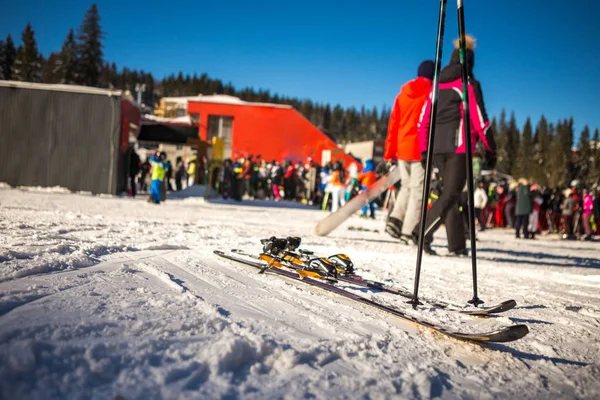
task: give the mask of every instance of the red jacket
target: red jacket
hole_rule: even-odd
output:
[[[393,159],[408,161],[421,161],[421,153],[419,147],[419,140],[418,124],[423,107],[430,93],[432,84],[430,80],[422,77],[418,77],[404,85],[396,99],[390,116],[384,154],[384,159],[388,160]]]

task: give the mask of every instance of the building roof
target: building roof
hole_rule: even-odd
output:
[[[145,121],[161,123],[166,124],[187,125],[191,126],[193,123],[192,119],[189,115],[178,117],[170,118],[157,116],[150,114],[142,114],[142,120]]]
[[[61,84],[52,84],[38,83],[14,81],[0,80],[0,87],[10,87],[28,89],[55,91],[90,94],[114,96],[122,96],[123,92],[120,90],[113,90],[90,87],[85,86]]]
[[[219,95],[202,95],[194,96],[172,97],[165,97],[161,99],[167,102],[179,103],[184,108],[188,102],[214,103],[219,104],[226,104],[246,106],[255,106],[279,108],[290,109],[292,108],[292,106],[284,104],[265,103],[257,102],[248,102],[234,96],[221,94]]]

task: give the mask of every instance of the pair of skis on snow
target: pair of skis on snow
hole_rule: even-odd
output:
[[[339,272],[333,277],[327,274],[320,273],[321,265],[310,267],[311,259],[307,254],[285,251],[262,253],[259,257],[239,250],[232,250],[229,254],[215,249],[214,254],[229,260],[259,269],[259,272],[269,272],[288,279],[298,281],[388,313],[419,326],[425,327],[457,339],[466,340],[480,343],[507,342],[517,340],[527,335],[529,331],[527,325],[511,325],[492,332],[476,333],[467,333],[455,331],[414,316],[403,309],[387,305],[371,299],[366,298],[343,288],[336,286],[336,282],[342,282],[398,295],[408,298],[412,298],[412,294],[406,290],[363,278],[348,269],[347,264],[335,269]],[[470,316],[485,317],[510,310],[516,306],[516,302],[512,300],[505,301],[490,307],[466,310],[461,307],[442,302],[427,300],[422,305],[426,308],[433,308],[456,312]],[[318,257],[311,260],[327,260]],[[328,262],[323,262],[327,268]],[[339,264],[332,262],[334,266]]]

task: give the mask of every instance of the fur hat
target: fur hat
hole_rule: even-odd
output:
[[[469,70],[469,74],[472,74],[475,62],[474,50],[476,46],[476,40],[473,36],[469,35],[465,35],[465,39],[466,57],[468,65]],[[452,53],[450,64],[460,64],[460,43],[457,38],[453,43],[455,48]]]

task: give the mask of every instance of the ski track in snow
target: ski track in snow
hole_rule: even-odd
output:
[[[460,331],[479,331],[513,323],[527,323],[531,334],[517,342],[484,346],[458,341],[307,286],[216,257],[211,251],[239,248],[256,254],[260,249],[259,238],[294,235],[303,237],[303,247],[324,255],[348,253],[363,276],[412,288],[416,249],[399,245],[383,232],[383,221],[367,221],[353,217],[325,238],[313,236],[314,224],[326,214],[294,204],[206,202],[194,198],[171,200],[159,206],[137,199],[71,194],[61,189],[12,189],[0,184],[0,399],[94,398],[157,399],[186,398],[265,399],[296,398],[410,398],[479,399],[600,398],[600,243],[566,242],[543,236],[535,241],[516,241],[511,231],[497,230],[480,233],[478,245],[479,296],[489,304],[510,298],[517,300],[517,308],[496,318],[478,319],[432,310],[406,311]],[[472,296],[470,259],[424,256],[420,295],[461,305]],[[353,291],[388,304],[406,307],[404,298],[348,286]],[[445,242],[443,229],[436,238],[435,247],[443,254]]]

